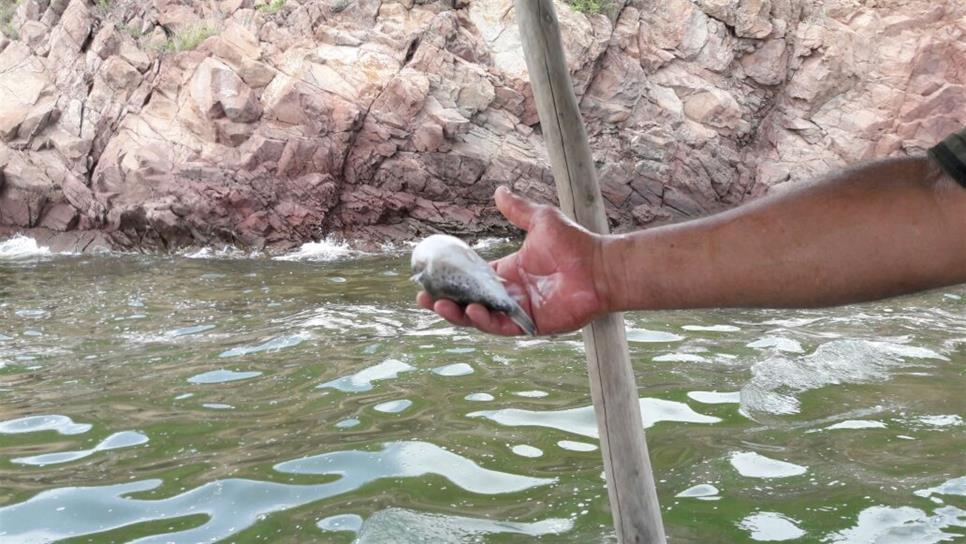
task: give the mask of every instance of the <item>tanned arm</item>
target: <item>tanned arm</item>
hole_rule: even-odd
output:
[[[610,311],[650,308],[743,307],[815,307],[870,300],[937,287],[966,282],[966,189],[957,184],[925,157],[882,160],[843,171],[815,183],[761,199],[735,209],[700,220],[623,235],[605,237],[603,262],[617,265],[607,267],[608,289],[606,305]]]
[[[876,161],[845,170],[813,183],[774,194],[714,216],[622,235],[597,236],[568,221],[556,208],[534,204],[501,188],[496,192],[497,207],[512,223],[529,232],[520,250],[494,263],[496,270],[544,335],[578,329],[600,314],[616,311],[711,307],[818,307],[870,300],[966,282],[966,189],[947,176],[932,160],[922,157]],[[493,334],[521,334],[507,317],[475,304],[464,309],[447,300],[435,300],[421,292],[417,301],[455,324],[473,326]]]

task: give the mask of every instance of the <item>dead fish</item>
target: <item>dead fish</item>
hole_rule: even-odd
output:
[[[450,235],[431,235],[418,244],[413,250],[411,262],[413,275],[410,280],[420,283],[434,299],[449,299],[462,306],[472,303],[479,303],[491,310],[503,312],[528,335],[537,335],[536,327],[530,317],[510,295],[490,265],[463,241]]]

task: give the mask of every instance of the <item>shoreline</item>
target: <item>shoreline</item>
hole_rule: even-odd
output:
[[[417,242],[406,240],[374,246],[370,243],[333,236],[314,241],[308,241],[288,249],[259,249],[245,248],[229,244],[200,246],[188,245],[168,250],[158,250],[111,247],[104,233],[97,231],[77,231],[65,233],[50,232],[43,229],[22,229],[9,232],[0,228],[0,262],[38,257],[75,255],[141,255],[174,256],[192,259],[263,259],[278,261],[324,262],[406,255]],[[470,239],[469,243],[476,251],[484,251],[523,240],[513,237],[482,236]]]

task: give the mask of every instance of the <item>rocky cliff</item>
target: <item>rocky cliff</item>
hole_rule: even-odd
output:
[[[409,238],[440,230],[469,236],[504,233],[506,225],[491,206],[492,189],[504,183],[537,199],[553,200],[553,191],[510,0],[234,0],[137,2],[133,0],[0,0],[0,139],[0,232],[25,231],[80,249],[91,244],[152,248],[229,243],[252,247],[283,248],[333,233],[373,243]],[[570,62],[614,228],[626,229],[710,213],[780,185],[810,178],[837,166],[875,157],[918,153],[966,123],[966,5],[960,0],[602,0],[581,5],[603,8],[600,13],[582,13],[558,4]]]

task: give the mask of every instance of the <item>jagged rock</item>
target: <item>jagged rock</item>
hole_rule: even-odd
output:
[[[785,80],[787,69],[787,47],[784,39],[767,40],[757,51],[742,58],[741,63],[746,74],[761,85],[777,85]]]
[[[8,43],[0,36],[0,234],[14,227],[76,249],[113,245],[163,248],[224,242],[280,249],[336,232],[369,245],[441,231],[468,236],[509,232],[493,207],[492,190],[502,183],[541,201],[554,201],[554,190],[510,0],[288,2],[276,14],[255,8],[256,1],[184,2],[173,0],[96,6],[86,0],[22,0],[14,17],[22,38]],[[557,3],[570,68],[598,167],[611,226],[622,230],[700,215],[733,205],[778,184],[801,181],[846,163],[882,156],[919,153],[966,122],[966,5],[957,0],[877,0],[875,6],[840,0],[628,0],[613,16],[585,15]],[[206,26],[215,33],[192,51],[166,51],[170,37]],[[104,236],[76,232],[98,228]]]
[[[0,80],[11,83],[0,84],[0,142],[9,142],[17,137],[23,124],[30,119],[35,120],[24,129],[28,137],[40,120],[53,107],[49,97],[53,90],[50,76],[40,59],[34,56],[26,45],[18,41],[11,44],[0,53]]]
[[[197,68],[189,84],[191,96],[202,114],[209,119],[217,119],[225,117],[237,123],[252,123],[261,116],[261,106],[252,90],[227,65],[212,58],[206,58]]]

